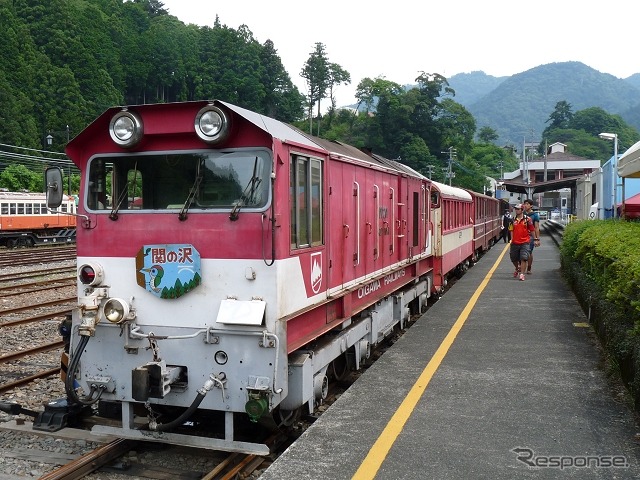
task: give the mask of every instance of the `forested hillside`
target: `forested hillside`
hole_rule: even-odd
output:
[[[165,11],[161,2],[154,0],[117,1],[113,0],[0,0],[0,56],[0,101],[3,107],[0,117],[0,143],[42,149],[44,137],[48,134],[64,137],[76,134],[105,109],[114,105],[192,100],[198,98],[220,98],[289,121],[302,118],[304,98],[291,81],[272,42],[259,43],[248,28],[231,29],[217,22],[213,28],[186,25]],[[61,151],[63,137],[55,143]]]

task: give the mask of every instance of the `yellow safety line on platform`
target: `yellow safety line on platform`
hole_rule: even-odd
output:
[[[474,293],[455,323],[409,392],[376,441],[352,478],[355,480],[374,479],[377,473],[418,402],[451,346],[475,305],[478,299],[490,280],[501,261],[509,249],[510,244],[507,244],[494,264],[480,285]]]

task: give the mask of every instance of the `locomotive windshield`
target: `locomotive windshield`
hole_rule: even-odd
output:
[[[182,210],[186,204],[189,211],[201,209],[262,209],[267,205],[269,194],[269,179],[271,171],[270,154],[266,151],[212,151],[208,152],[146,155],[106,156],[96,157],[90,161],[87,200],[87,207],[91,210],[108,210],[114,213],[129,210]]]

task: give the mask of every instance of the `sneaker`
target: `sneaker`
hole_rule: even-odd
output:
[[[514,270],[513,277],[516,278],[517,278],[519,274],[519,272],[517,269],[515,272]]]
[[[519,280],[521,281],[525,281],[525,276],[524,274],[520,274],[519,276]]]
[[[528,268],[526,272],[527,274],[531,274],[532,272],[530,268]]]

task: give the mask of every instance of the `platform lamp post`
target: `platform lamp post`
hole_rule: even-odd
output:
[[[612,178],[613,186],[612,190],[613,196],[613,219],[617,218],[617,168],[618,146],[618,135],[614,133],[608,133],[604,132],[599,134],[599,138],[607,140],[613,140],[614,144],[614,152],[612,168]]]
[[[53,144],[54,137],[53,136],[50,132],[45,138],[47,148],[51,147]],[[56,133],[66,133],[66,143],[68,144],[69,143],[70,135],[70,130],[69,125],[66,125],[66,130],[61,132],[53,132]],[[68,195],[71,195],[71,166],[69,166],[68,185]]]

